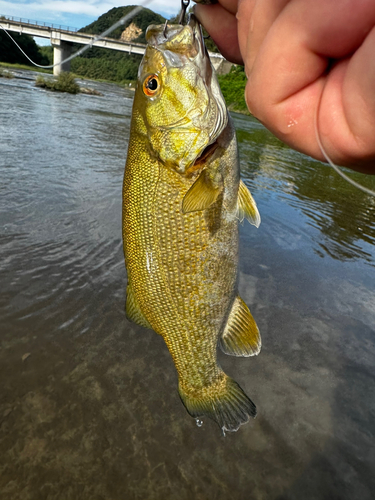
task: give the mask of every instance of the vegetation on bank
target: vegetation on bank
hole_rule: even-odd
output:
[[[250,114],[248,110],[244,96],[245,88],[247,80],[243,66],[232,66],[231,71],[225,75],[219,75],[218,78],[222,92],[227,104],[229,110],[246,114]]]
[[[80,91],[82,94],[99,95],[104,95],[96,90],[84,87],[80,87],[76,82],[72,73],[61,72],[57,78],[43,78],[43,76],[39,76],[35,81],[35,86],[54,91],[55,92],[67,92],[70,94],[78,94]]]
[[[0,77],[4,78],[8,78],[9,79],[14,78],[14,75],[10,72],[1,68],[0,69]]]
[[[51,45],[39,46],[38,44],[38,48],[40,53],[46,62],[45,66],[46,65],[52,65],[53,63],[53,48]]]
[[[66,92],[73,94],[79,93],[80,89],[79,85],[75,81],[74,76],[70,73],[66,72],[62,72],[56,79],[47,79],[41,76],[37,77],[35,84],[38,87],[45,88],[53,91]]]
[[[53,91],[64,92],[75,94],[79,93],[80,89],[78,85],[75,81],[74,76],[70,73],[66,72],[62,72],[57,78],[49,78],[47,79],[41,76],[38,76],[35,82],[35,86]]]
[[[30,65],[29,61],[3,30],[0,30],[0,61],[6,63],[16,63]],[[48,61],[39,50],[37,45],[32,37],[28,35],[20,35],[16,33],[11,33],[12,37],[26,54],[36,63],[42,65],[48,65]]]
[[[0,68],[10,68],[13,70],[22,70],[33,71],[42,73],[51,74],[53,70],[49,69],[44,69],[35,67],[30,65],[14,63],[5,63],[0,61]]]
[[[90,95],[102,96],[102,93],[94,89],[84,87],[80,87],[76,82],[73,74],[68,72],[61,72],[57,79],[45,78],[41,76],[38,76],[34,84],[38,87],[45,88],[54,91],[65,92],[73,94],[82,93]]]
[[[123,83],[130,80],[136,80],[138,69],[142,56],[138,55],[131,55],[104,49],[96,49],[104,52],[99,57],[91,58],[87,58],[79,56],[71,61],[71,71],[80,76],[91,79],[112,81],[118,83]]]

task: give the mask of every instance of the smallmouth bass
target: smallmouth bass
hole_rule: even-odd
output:
[[[174,361],[178,374],[178,388],[181,399],[190,415],[196,418],[207,416],[217,422],[223,431],[234,431],[256,414],[256,407],[234,380],[225,374],[217,362],[217,345],[227,354],[242,356],[258,354],[261,344],[258,328],[249,310],[237,293],[238,239],[238,221],[245,217],[257,227],[261,221],[253,198],[239,177],[239,164],[235,131],[204,43],[200,25],[192,14],[187,25],[149,26],[146,35],[148,45],[138,73],[138,81],[134,99],[128,152],[123,185],[123,236],[125,260],[128,276],[126,314],[129,319],[162,335]]]

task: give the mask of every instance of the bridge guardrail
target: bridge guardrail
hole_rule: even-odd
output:
[[[11,16],[1,15],[0,13],[0,22],[1,24],[1,20],[6,21],[18,22],[26,24],[30,24],[28,25],[33,26],[45,27],[55,29],[59,29],[63,31],[74,32],[75,34],[78,30],[78,28],[71,27],[63,25],[61,25],[33,20]]]

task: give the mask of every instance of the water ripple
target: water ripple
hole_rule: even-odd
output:
[[[332,168],[288,148],[275,138],[253,119],[249,119],[239,133],[239,139],[242,176],[257,199],[264,199],[274,204],[274,211],[280,214],[286,210],[285,205],[293,208],[294,212],[288,211],[289,224],[301,226],[300,217],[315,230],[311,232],[312,243],[318,255],[327,256],[339,260],[361,259],[374,266],[375,220],[375,199],[353,187],[336,174]],[[371,189],[375,189],[375,180],[373,176],[365,176],[350,171],[351,176]],[[244,120],[237,119],[237,124],[243,124]]]

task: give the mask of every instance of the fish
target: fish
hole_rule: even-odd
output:
[[[215,421],[223,431],[235,431],[256,414],[256,406],[237,383],[222,370],[217,361],[217,347],[230,356],[254,356],[261,350],[261,339],[257,325],[247,306],[238,294],[238,224],[245,218],[258,228],[260,217],[255,201],[240,177],[239,162],[235,130],[204,44],[201,26],[193,14],[185,25],[150,25],[146,33],[147,47],[139,68],[131,119],[129,143],[123,185],[123,244],[128,280],[126,292],[126,315],[128,319],[161,335],[169,350],[178,374],[178,393],[189,414],[196,419],[207,417]]]

